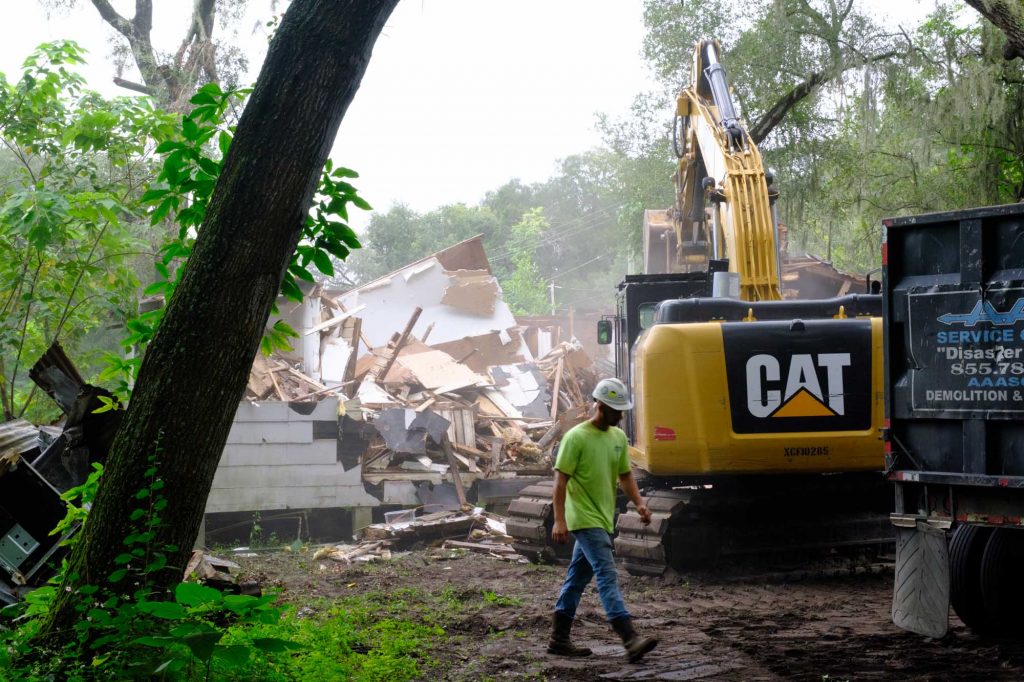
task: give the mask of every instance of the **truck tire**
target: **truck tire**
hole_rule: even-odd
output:
[[[982,597],[981,582],[981,573],[982,557],[992,532],[992,528],[965,524],[957,527],[954,531],[949,545],[951,580],[950,602],[957,615],[970,629],[980,632],[986,631],[987,617]]]
[[[980,569],[980,589],[986,621],[984,625],[985,631],[995,633],[1018,632],[1024,627],[1019,618],[1024,601],[1024,589],[1017,578],[1020,573],[1024,551],[1024,534],[1020,531],[1002,528],[993,529],[983,552]]]

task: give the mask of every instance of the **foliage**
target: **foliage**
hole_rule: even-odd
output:
[[[540,237],[549,227],[548,222],[544,219],[542,209],[534,209],[524,214],[521,220],[512,227],[512,234],[509,245],[512,272],[502,282],[504,298],[514,314],[521,315],[542,314],[547,311],[548,303],[545,293],[545,283],[542,279],[536,261]]]
[[[57,338],[80,362],[87,376],[92,363],[85,351],[105,327],[120,320],[133,305],[136,254],[147,250],[148,237],[139,218],[137,199],[150,172],[149,154],[157,142],[172,134],[173,119],[141,99],[106,99],[82,89],[83,79],[71,69],[83,62],[81,48],[67,40],[42,45],[25,61],[20,81],[10,84],[0,75],[0,141],[4,148],[0,161],[0,326],[0,396],[5,420],[21,416],[45,420],[47,407],[33,408],[35,393],[24,370]]]
[[[240,630],[256,625],[276,625],[282,612],[271,606],[275,593],[264,596],[226,595],[215,589],[193,583],[179,583],[170,594],[160,594],[149,579],[167,566],[167,556],[177,550],[172,546],[158,547],[153,543],[167,503],[156,457],[150,457],[144,486],[133,494],[138,504],[129,517],[134,530],[123,539],[124,551],[114,560],[118,568],[101,584],[88,584],[77,587],[79,621],[59,652],[38,652],[33,642],[60,586],[66,566],[49,584],[30,593],[25,601],[0,611],[14,627],[0,631],[0,670],[9,669],[20,679],[145,679],[157,674],[164,678],[186,680],[219,678],[252,679],[251,658],[265,659],[303,649],[301,644],[267,634],[252,637],[243,643],[223,643],[228,623]],[[67,493],[65,498],[89,500],[102,470],[98,469],[85,485]],[[73,507],[56,532],[82,521],[82,508]]]
[[[636,251],[620,245],[633,237],[641,210],[633,211],[628,202],[636,190],[627,182],[628,172],[615,153],[597,150],[562,160],[559,173],[547,181],[528,185],[515,179],[487,194],[479,206],[451,205],[422,215],[402,205],[372,216],[366,235],[367,248],[350,261],[347,275],[357,282],[365,282],[475,235],[482,235],[489,262],[505,293],[521,313],[550,311],[547,283],[571,271],[572,279],[557,284],[565,290],[556,295],[556,308],[564,313],[570,306],[599,307],[607,301]],[[588,262],[600,262],[599,266],[583,269]],[[529,214],[541,210],[523,226]]]
[[[193,109],[183,116],[176,136],[162,142],[155,150],[163,159],[162,169],[140,199],[149,209],[150,224],[156,225],[169,221],[177,225],[177,234],[168,239],[160,249],[160,259],[155,263],[156,279],[142,293],[169,300],[178,284],[203,221],[226,154],[231,144],[234,128],[226,122],[233,107],[240,105],[250,91],[246,89],[222,91],[218,85],[209,82],[190,99]],[[297,280],[315,283],[314,269],[327,277],[334,276],[333,258],[344,259],[361,244],[354,231],[347,225],[349,204],[368,211],[370,206],[347,180],[359,176],[354,170],[335,166],[328,160],[321,174],[317,193],[299,242],[283,277],[281,292],[288,299],[301,302],[304,294]],[[112,353],[107,355],[108,365],[101,378],[118,380],[117,393],[126,398],[141,365],[141,352],[155,335],[166,308],[161,306],[137,315],[127,322],[128,335],[122,340],[123,349],[133,352],[127,357]],[[291,348],[287,339],[299,336],[284,320],[277,320],[264,334],[261,347],[264,353]]]

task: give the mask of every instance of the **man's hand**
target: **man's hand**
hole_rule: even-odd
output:
[[[637,505],[637,511],[645,525],[649,525],[651,523],[652,517],[651,513],[648,507],[644,504]]]
[[[563,521],[555,521],[552,530],[551,536],[553,544],[566,544],[568,541],[568,532],[566,523]]]

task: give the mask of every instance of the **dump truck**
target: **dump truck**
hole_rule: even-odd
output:
[[[977,632],[998,634],[1019,628],[1024,586],[1019,579],[1024,568],[1024,204],[1007,205],[884,220],[883,256],[886,412],[885,437],[887,475],[895,487],[895,512],[890,516],[897,533],[892,620],[903,629],[939,638],[948,631],[950,605],[963,622]]]
[[[631,574],[661,574],[666,568],[715,564],[723,555],[801,548],[831,548],[892,543],[890,494],[883,476],[881,296],[858,293],[826,300],[782,300],[778,228],[774,207],[779,194],[734,105],[716,42],[704,40],[695,46],[690,85],[677,95],[673,141],[678,160],[674,180],[676,201],[672,210],[645,214],[645,274],[627,276],[619,288],[616,314],[598,329],[599,340],[615,343],[616,374],[630,386],[636,403],[625,424],[631,442],[630,457],[654,518],[647,525],[631,506],[617,516],[615,550]],[[508,527],[519,550],[534,556],[550,555],[551,484],[529,486],[509,507]]]

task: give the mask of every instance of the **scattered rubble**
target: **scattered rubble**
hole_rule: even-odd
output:
[[[565,339],[551,318],[543,318],[543,326],[521,325],[507,308],[478,236],[432,255],[356,289],[338,294],[316,289],[306,296],[313,303],[302,310],[304,353],[318,348],[318,357],[281,353],[256,359],[248,385],[247,399],[276,398],[294,403],[336,398],[339,402],[341,448],[350,462],[358,456],[364,487],[384,504],[403,506],[433,505],[432,509],[457,510],[472,499],[476,480],[524,477],[523,486],[550,474],[554,450],[561,434],[587,417],[591,391],[601,375],[576,338]],[[454,486],[454,495],[438,491],[438,487]]]
[[[444,511],[415,516],[415,510],[396,511],[390,521],[365,527],[360,532],[360,541],[356,544],[346,544],[323,547],[315,552],[314,560],[329,559],[343,564],[366,563],[391,559],[393,550],[407,550],[416,545],[425,544],[432,548],[431,557],[448,558],[447,554],[469,552],[480,553],[506,561],[528,563],[528,559],[518,554],[512,544],[513,538],[507,534],[504,518],[487,512],[478,507],[465,511]]]

